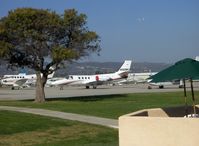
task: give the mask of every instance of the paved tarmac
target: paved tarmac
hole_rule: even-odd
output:
[[[45,90],[46,98],[65,98],[82,96],[86,96],[105,95],[119,94],[134,93],[142,93],[161,92],[166,92],[183,91],[182,87],[180,90],[177,86],[169,86],[163,89],[158,89],[158,87],[154,87],[153,89],[147,89],[147,85],[141,84],[138,85],[133,85],[113,86],[98,86],[98,88],[96,89],[85,89],[85,87],[67,87],[69,86],[64,87],[64,90],[60,90],[59,88],[53,87],[46,87]],[[9,88],[0,88],[0,100],[19,100],[34,99],[35,97],[35,88],[27,88],[16,90],[12,90]]]
[[[0,105],[0,110],[5,110],[21,112],[35,114],[45,116],[54,117],[64,119],[78,121],[93,124],[100,125],[112,128],[118,128],[118,120],[111,119],[105,118],[101,118],[92,116],[88,116],[77,114],[68,113],[56,111],[41,109],[25,108],[19,107],[1,106]]]

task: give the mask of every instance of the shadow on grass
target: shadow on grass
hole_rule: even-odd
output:
[[[117,98],[126,97],[129,95],[127,94],[113,94],[109,95],[97,95],[85,96],[69,97],[62,97],[50,98],[46,98],[47,103],[49,101],[76,101],[85,102],[96,101],[100,101],[108,99],[112,99]],[[26,100],[21,100],[19,101],[32,102],[30,101],[34,102],[34,99],[24,99]]]
[[[125,97],[128,95],[126,94],[116,94],[112,95],[102,95],[86,96],[70,97],[65,97],[53,98],[49,98],[45,100],[47,101],[76,101],[85,102],[96,101],[100,101],[108,99],[118,98]]]

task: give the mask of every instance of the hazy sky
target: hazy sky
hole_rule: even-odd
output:
[[[193,58],[197,55],[199,55],[199,0],[0,0],[0,17],[6,16],[9,10],[15,9],[21,7],[28,7],[49,9],[54,10],[61,14],[63,13],[64,9],[75,8],[81,13],[85,13],[88,17],[88,25],[89,29],[97,32],[101,38],[101,48],[102,46],[101,56],[93,55],[84,61],[117,61],[121,62],[126,59],[131,59],[136,62],[159,62],[172,63],[184,58],[189,57]]]

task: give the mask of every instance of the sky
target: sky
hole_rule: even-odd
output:
[[[87,25],[90,30],[96,32],[100,36],[102,49],[99,56],[93,54],[89,57],[84,59],[84,61],[97,61],[104,62],[108,61],[121,62],[126,59],[131,59],[135,62],[148,62],[169,63],[173,63],[185,58],[195,58],[195,56],[199,55],[199,0],[0,0],[0,18],[6,16],[10,10],[23,7],[27,7],[49,9],[55,11],[60,14],[63,14],[64,10],[74,8],[80,13],[83,13],[87,15]]]

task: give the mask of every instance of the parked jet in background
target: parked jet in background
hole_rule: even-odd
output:
[[[196,56],[195,60],[198,61],[199,61],[199,56]]]
[[[129,73],[129,74],[128,78],[117,83],[120,84],[129,84],[134,83],[132,84],[147,83],[148,85],[148,89],[151,89],[153,85],[154,86],[158,86],[160,88],[164,88],[164,86],[177,85],[179,85],[179,88],[183,87],[182,86],[182,82],[179,80],[178,80],[171,82],[165,82],[157,83],[149,82],[152,80],[148,78],[152,77],[151,76],[156,74],[157,73],[159,72],[150,72],[146,73]]]
[[[69,75],[68,78],[61,79],[50,83],[50,86],[58,86],[62,87],[59,89],[62,89],[64,85],[84,85],[87,89],[91,86],[93,86],[94,89],[97,88],[98,85],[106,84],[112,82],[117,81],[121,79],[129,77],[128,76],[128,74],[130,70],[132,60],[126,60],[118,71],[114,73],[105,74],[87,75]]]
[[[150,82],[148,86],[148,89],[152,89],[152,86],[157,86],[161,89],[165,87],[165,86],[176,85],[180,88],[184,87],[183,86],[183,81],[181,80],[174,80],[176,81],[168,82],[160,82],[156,83]]]
[[[4,75],[2,79],[1,80],[1,85],[4,86],[10,86],[13,88],[11,89],[19,88],[17,89],[24,87],[28,87],[35,84],[36,82],[36,74],[25,75],[27,74],[25,73],[21,73],[17,75]],[[54,72],[48,76],[48,78],[52,78],[54,76]]]
[[[142,83],[147,83],[148,82],[148,78],[151,76],[156,74],[158,72],[146,72],[142,73],[129,73],[128,78],[122,81],[118,82],[120,84],[126,84],[135,83],[133,84]]]

